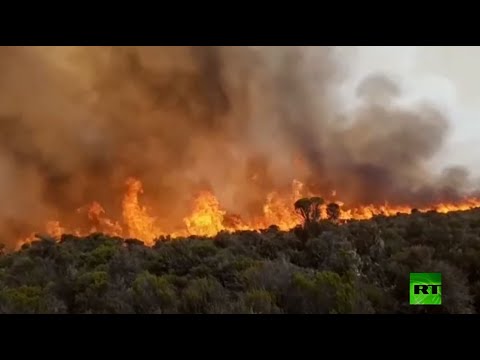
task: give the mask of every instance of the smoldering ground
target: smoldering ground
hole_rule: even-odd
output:
[[[70,221],[77,208],[94,200],[104,205],[111,217],[118,217],[126,178],[133,176],[142,180],[145,190],[144,202],[153,209],[161,224],[167,227],[189,212],[189,204],[197,190],[211,189],[227,210],[247,216],[260,211],[267,194],[273,190],[288,189],[293,179],[298,179],[320,195],[336,190],[337,197],[347,204],[393,203],[419,205],[461,197],[469,184],[468,170],[455,167],[439,175],[427,166],[441,148],[448,135],[449,120],[429,104],[408,108],[399,106],[395,100],[401,96],[401,89],[385,76],[370,76],[357,89],[363,105],[346,119],[340,117],[333,89],[342,82],[343,70],[332,49],[311,47],[2,47],[0,53],[0,218],[6,238],[23,229],[35,228],[49,218]]]

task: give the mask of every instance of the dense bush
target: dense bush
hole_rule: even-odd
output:
[[[350,313],[480,313],[480,209],[464,212],[441,214],[433,212],[391,217],[377,217],[369,221],[354,221],[338,225],[336,221],[312,221],[306,226],[284,233],[275,227],[259,232],[220,233],[212,239],[193,237],[182,239],[161,239],[151,248],[133,239],[124,240],[95,233],[82,239],[66,234],[58,243],[48,238],[36,241],[16,252],[8,253],[0,247],[0,313],[144,313],[161,314],[184,313],[242,313],[249,314],[316,313],[325,314]],[[442,273],[444,289],[441,306],[409,306],[409,272],[438,272]]]

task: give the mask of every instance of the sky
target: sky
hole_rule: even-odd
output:
[[[480,175],[480,169],[475,168],[480,160],[480,151],[476,151],[476,145],[480,140],[480,66],[480,47],[344,47],[338,49],[338,53],[345,63],[348,69],[347,79],[342,86],[342,90],[347,99],[351,99],[356,86],[362,78],[372,73],[382,73],[396,80],[402,87],[405,101],[426,100],[433,103],[448,115],[452,129],[447,143],[437,160],[439,164],[461,164],[466,166],[476,175]]]

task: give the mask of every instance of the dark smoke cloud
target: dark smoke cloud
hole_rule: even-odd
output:
[[[23,228],[36,227],[47,219],[58,218],[68,222],[75,209],[94,200],[102,202],[112,216],[118,216],[125,179],[130,176],[138,176],[144,183],[147,204],[153,207],[161,222],[169,224],[185,215],[195,191],[210,187],[229,211],[245,214],[259,212],[268,192],[289,187],[293,179],[299,179],[321,194],[336,190],[340,198],[348,204],[395,202],[417,204],[457,198],[470,179],[465,169],[453,168],[437,176],[427,166],[441,148],[448,134],[448,120],[428,105],[407,109],[395,104],[402,90],[386,76],[372,75],[359,86],[357,93],[364,103],[347,122],[340,121],[338,107],[332,90],[342,81],[343,71],[337,64],[331,49],[292,47],[136,47],[39,48],[0,47],[0,221],[7,237]]]

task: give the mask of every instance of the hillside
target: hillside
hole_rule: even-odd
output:
[[[285,233],[273,227],[261,232],[220,233],[212,239],[197,237],[174,239],[160,238],[152,248],[134,239],[123,239],[96,234],[81,238],[64,234],[59,242],[46,238],[24,246],[18,252],[0,254],[0,313],[310,313],[480,313],[480,210],[441,214],[433,212],[389,217],[376,217],[368,221],[353,221],[340,226],[324,220],[310,225],[307,229],[298,228]],[[409,272],[442,272],[443,292],[441,306],[409,306]]]

